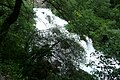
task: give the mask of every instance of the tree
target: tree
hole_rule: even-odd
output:
[[[49,30],[43,31],[38,31],[33,25],[35,21],[34,20],[33,4],[31,0],[1,0],[0,3],[0,72],[1,76],[5,75],[5,79],[6,78],[13,80],[19,80],[23,79],[30,80],[66,80],[94,80],[95,77],[80,69],[78,64],[83,63],[85,62],[84,58],[85,54],[83,49],[73,38],[69,37],[67,37],[71,35],[65,34],[58,29],[59,28],[54,28]],[[108,58],[114,58],[117,62],[117,59],[120,63],[120,41],[119,43],[120,35],[119,31],[120,32],[119,28],[120,24],[120,7],[119,0],[83,0],[44,0],[53,11],[54,13],[64,19],[69,23],[65,28],[71,32],[76,33],[81,37],[81,39],[85,40],[84,34],[85,35],[89,37],[93,40],[94,47],[96,48],[96,52],[103,52],[105,56],[100,56],[101,60],[101,63],[105,63],[106,64],[111,63]],[[107,77],[108,80],[111,79],[119,78],[120,73],[119,69],[117,69],[108,65],[109,66],[104,66],[100,69],[103,69],[103,72],[95,72],[94,75],[98,74],[99,79],[106,79],[103,77]],[[112,73],[109,69],[113,69]]]
[[[7,17],[3,23],[0,28],[0,41],[1,39],[0,44],[1,44],[3,38],[5,37],[6,33],[8,33],[8,31],[10,27],[10,25],[14,23],[17,19],[20,12],[21,4],[22,4],[22,0],[16,0],[15,3],[14,9],[12,13],[11,12],[10,16]]]
[[[109,58],[114,58],[114,59],[119,61],[120,64],[120,61],[120,42],[119,43],[120,36],[120,30],[119,23],[120,15],[119,17],[120,11],[120,7],[119,0],[99,0],[101,1],[95,0],[71,0],[67,1],[61,0],[47,0],[48,2],[52,7],[51,7],[55,13],[59,16],[59,15],[63,18],[69,22],[69,24],[65,27],[71,32],[72,32],[76,33],[81,36],[81,37],[84,41],[84,34],[93,40],[93,44],[96,50],[96,52],[103,52],[106,57],[105,56],[106,60],[109,56]],[[109,75],[109,80],[110,78],[112,79],[116,77],[111,77],[115,75],[111,75],[110,77]],[[119,73],[116,73],[117,77],[119,77]],[[56,11],[57,11],[59,12],[56,13]],[[107,63],[109,63],[108,61]],[[101,77],[100,75],[99,77]]]
[[[22,77],[20,66],[20,64],[22,64],[24,60],[27,56],[26,49],[28,42],[29,39],[31,35],[34,31],[35,27],[33,25],[34,21],[33,16],[34,18],[34,14],[32,5],[31,1],[29,4],[28,2],[30,1],[14,0],[1,0],[0,3],[0,11],[4,13],[0,16],[0,48],[0,72],[7,78],[8,75],[8,78],[14,80],[14,79],[21,80],[21,75]]]
[[[79,44],[74,41],[74,40],[69,38],[64,34],[59,31],[59,29],[55,28],[45,32],[43,30],[43,32],[36,30],[34,26],[33,27],[34,22],[33,18],[34,16],[32,4],[30,1],[16,0],[17,1],[7,0],[4,0],[0,1],[0,12],[4,12],[0,14],[1,25],[0,26],[1,35],[0,36],[1,40],[0,51],[0,73],[3,78],[3,75],[6,79],[15,80],[19,80],[23,79],[30,80],[45,79],[50,80],[60,80],[67,79],[65,80],[74,79],[76,74],[81,74],[81,77],[80,76],[76,76],[77,78],[75,79],[81,79],[79,78],[83,77],[83,80],[87,80],[84,75],[91,77],[91,79],[89,80],[93,80],[91,75],[88,74],[80,69],[78,70],[75,69],[74,61],[76,61],[80,62],[84,61],[82,52],[83,50]],[[74,70],[74,78],[69,76],[73,73],[69,70]],[[14,13],[15,17],[13,18],[12,19]],[[18,4],[19,1],[23,1],[19,3]],[[9,22],[10,18],[12,20]],[[18,8],[15,6],[19,6]],[[51,59],[55,58],[55,60]]]
[[[91,75],[80,69],[79,68],[79,64],[78,66],[74,65],[76,61],[76,63],[80,63],[84,62],[84,57],[83,50],[79,44],[74,41],[74,39],[70,38],[65,34],[61,32],[58,28],[53,28],[53,29],[42,31],[38,31],[38,32],[33,35],[35,35],[32,42],[32,46],[28,47],[32,50],[28,53],[30,54],[29,57],[22,66],[23,66],[23,75],[27,77],[25,78],[28,80],[32,79],[37,80],[41,79],[42,80],[64,80],[70,80],[68,79],[74,80],[75,78],[75,80],[79,79],[84,80],[93,80],[93,77]],[[73,75],[73,77],[71,76],[69,75]],[[75,69],[78,68],[78,70]]]

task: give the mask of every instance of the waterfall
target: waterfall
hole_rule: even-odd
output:
[[[68,24],[66,21],[56,16],[52,13],[50,9],[42,8],[34,8],[35,13],[36,11],[36,15],[37,17],[35,18],[36,22],[36,28],[38,28],[40,30],[44,30],[54,27],[59,27],[62,32],[67,35],[72,35],[67,37],[71,37],[75,38],[75,41],[81,45],[83,47],[87,54],[86,55],[86,63],[82,64],[80,67],[80,68],[89,73],[92,74],[91,72],[94,70],[102,71],[101,70],[100,68],[97,68],[96,64],[97,65],[99,65],[100,59],[101,58],[97,58],[102,55],[103,55],[102,52],[97,53],[99,54],[93,54],[95,53],[95,49],[94,49],[92,41],[89,37],[85,36],[86,37],[86,41],[88,42],[83,41],[85,40],[80,40],[80,37],[77,35],[73,33],[70,33],[63,27]],[[115,64],[116,68],[120,68],[118,64],[113,60],[115,59],[110,59],[112,62],[113,63]],[[87,66],[85,65],[90,63],[91,63],[91,65],[93,61],[94,63],[95,64],[91,66]],[[100,66],[103,66],[103,64],[100,64]]]

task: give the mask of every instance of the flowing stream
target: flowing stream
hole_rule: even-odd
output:
[[[38,29],[40,30],[44,30],[54,27],[60,27],[60,30],[63,30],[61,31],[67,35],[71,35],[74,39],[75,37],[76,42],[77,42],[83,47],[87,54],[86,55],[86,63],[82,64],[80,67],[80,68],[89,73],[92,74],[92,71],[95,70],[101,71],[102,70],[95,65],[105,66],[103,64],[99,64],[100,60],[98,57],[104,54],[98,53],[100,54],[91,54],[96,52],[95,51],[95,50],[92,43],[92,40],[86,36],[86,38],[87,42],[86,42],[82,40],[80,40],[80,37],[75,34],[71,33],[68,32],[64,27],[64,26],[68,24],[65,20],[61,19],[53,14],[52,13],[50,9],[42,8],[34,8],[35,13],[36,11],[36,16],[35,21],[36,19],[36,24],[35,24]],[[113,65],[117,68],[120,68],[120,67],[114,59],[108,59],[114,64],[116,65]],[[85,65],[90,63],[91,63],[91,65],[93,61],[94,63],[95,64],[91,66],[87,66]],[[109,64],[107,64],[110,66],[113,66]]]

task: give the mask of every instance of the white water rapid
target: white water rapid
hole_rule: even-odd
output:
[[[35,13],[36,11],[36,15],[37,17],[35,18],[36,22],[36,27],[40,30],[44,30],[48,29],[52,27],[59,26],[57,27],[61,27],[62,32],[66,34],[66,35],[71,34],[72,37],[75,38],[77,37],[77,39],[75,39],[77,43],[78,42],[81,46],[82,44],[82,46],[85,50],[87,54],[86,55],[86,63],[81,65],[80,68],[89,73],[92,74],[91,72],[96,69],[100,71],[102,69],[96,67],[98,66],[95,66],[100,64],[99,63],[100,59],[98,57],[103,54],[96,54],[94,55],[90,54],[95,52],[94,46],[93,48],[92,40],[86,36],[86,38],[87,42],[86,42],[82,40],[80,40],[80,37],[75,34],[71,33],[68,32],[64,27],[64,26],[68,24],[65,20],[61,19],[53,14],[52,13],[50,9],[40,8],[34,8]],[[88,65],[88,67],[84,64],[88,64],[93,62],[95,62],[93,66],[89,67]],[[111,59],[112,63],[117,64],[115,65],[118,69],[119,67],[119,65],[113,60],[115,59]],[[103,64],[101,64],[99,65],[103,66]]]

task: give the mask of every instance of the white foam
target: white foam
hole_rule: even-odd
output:
[[[36,11],[36,16],[38,16],[34,19],[36,20],[36,24],[35,24],[38,29],[41,30],[50,29],[48,28],[56,27],[57,24],[57,27],[63,27],[63,28],[60,29],[64,32],[62,33],[64,33],[70,37],[71,37],[75,38],[76,42],[77,42],[83,47],[87,54],[86,55],[86,63],[84,64],[81,64],[80,68],[81,68],[89,73],[95,69],[100,70],[98,71],[102,70],[98,68],[94,65],[99,65],[99,63],[100,59],[98,58],[100,55],[104,55],[100,53],[101,54],[96,54],[93,56],[91,56],[91,53],[95,52],[95,50],[93,46],[92,40],[86,36],[85,35],[86,39],[87,42],[83,41],[85,40],[80,40],[80,37],[77,35],[72,33],[72,34],[67,31],[64,27],[66,25],[68,24],[67,21],[66,21],[62,19],[61,19],[53,14],[50,9],[42,8],[34,8],[35,13]],[[91,62],[93,62],[91,61],[95,62],[93,66],[90,67],[89,65],[88,68],[85,64],[87,64]],[[120,68],[118,64],[115,63],[114,59],[111,59],[115,65],[117,67],[115,68]],[[103,66],[103,64],[100,65]]]

